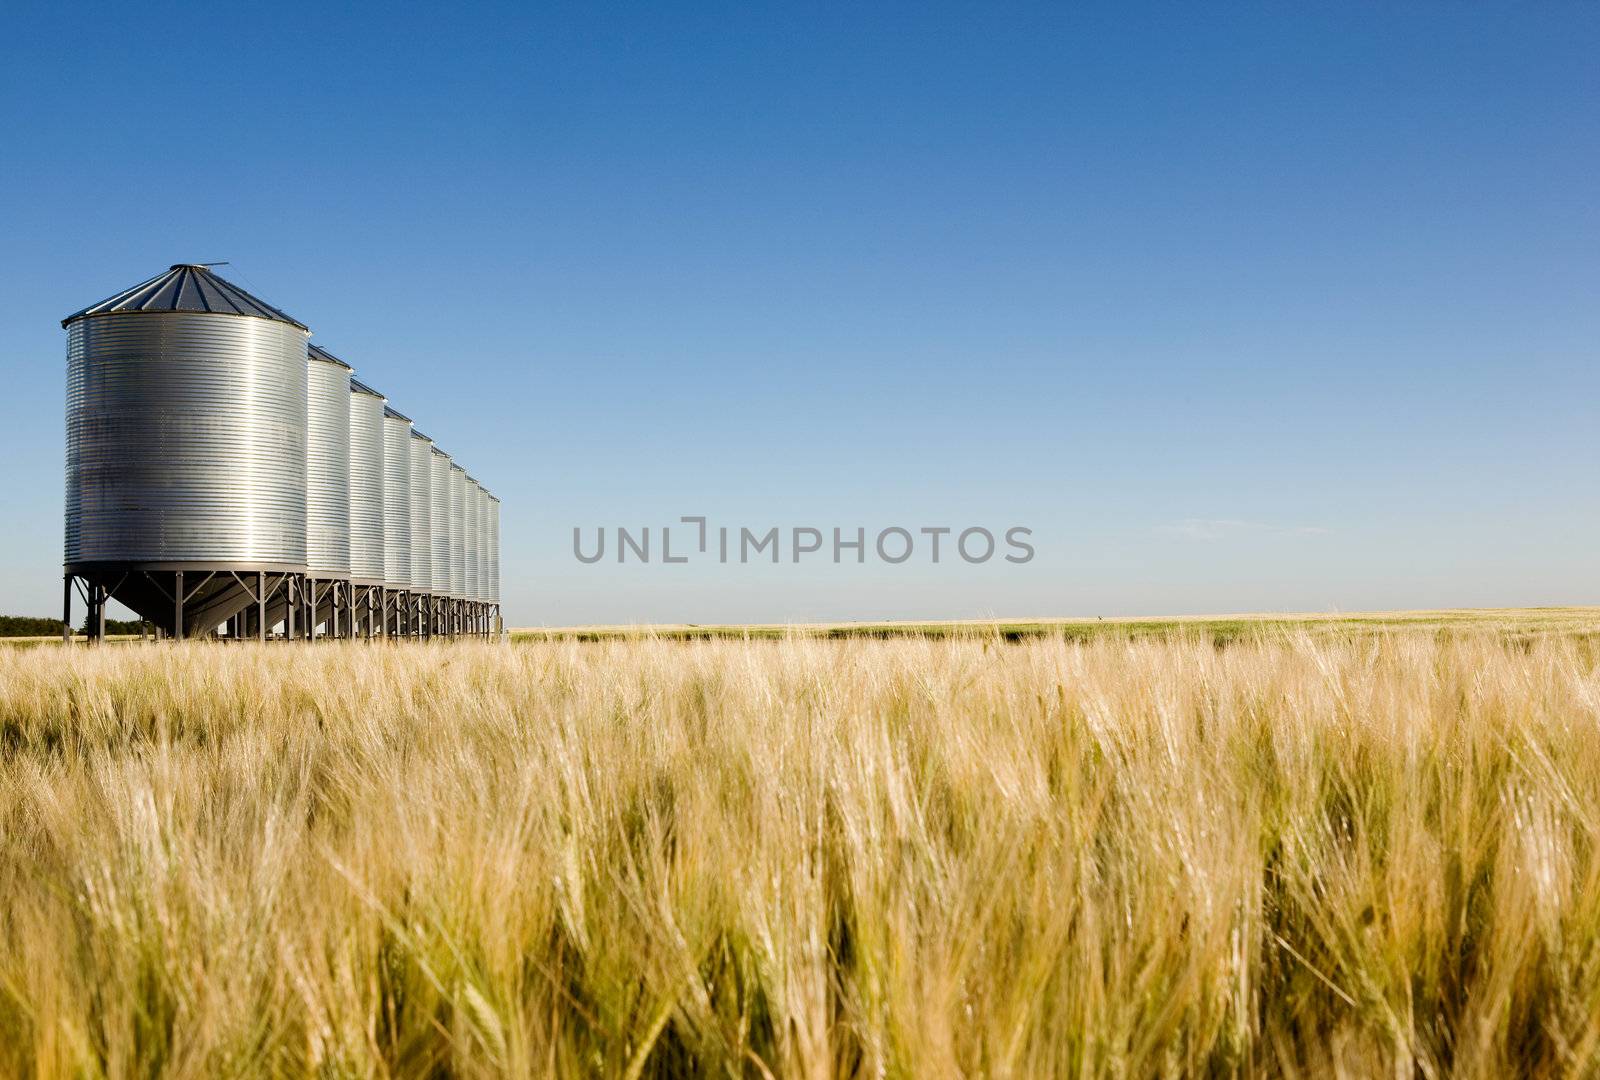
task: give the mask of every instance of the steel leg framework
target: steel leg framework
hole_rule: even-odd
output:
[[[154,626],[157,639],[218,639],[231,641],[377,639],[417,640],[463,637],[493,638],[501,632],[499,604],[390,588],[376,583],[310,576],[294,568],[236,565],[99,563],[68,566],[63,581],[63,638],[71,639],[74,596],[82,600],[87,612],[87,637],[92,643],[106,639],[107,603],[114,599]]]

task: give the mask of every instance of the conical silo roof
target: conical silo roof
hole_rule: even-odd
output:
[[[69,316],[61,322],[63,327],[81,318],[116,313],[200,312],[255,317],[286,323],[309,332],[309,328],[282,311],[265,303],[239,287],[214,274],[208,267],[196,264],[175,264],[168,271]]]
[[[338,366],[347,370],[354,370],[350,365],[330,353],[319,345],[308,343],[308,352],[312,357]]]

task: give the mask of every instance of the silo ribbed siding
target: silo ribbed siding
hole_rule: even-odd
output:
[[[477,523],[477,540],[479,571],[476,597],[479,601],[488,602],[491,598],[491,560],[489,542],[489,531],[490,525],[488,492],[479,484],[473,492],[478,508]]]
[[[490,545],[491,583],[491,601],[497,605],[500,601],[500,500],[490,495],[489,510],[490,527],[489,531]]]
[[[68,325],[65,551],[66,563],[199,561],[302,568],[306,563],[307,330],[272,318],[187,311],[109,310],[105,313],[73,316]]]
[[[411,439],[412,421],[391,409],[386,409],[384,415],[384,540],[385,584],[392,589],[405,589],[411,586],[412,571],[411,558]]]
[[[383,491],[384,476],[383,399],[353,379],[352,390],[348,398],[350,414],[350,515],[351,577],[358,581],[381,582],[384,577],[384,514]]]
[[[351,570],[349,528],[350,498],[350,368],[314,346],[308,359],[307,516],[307,569],[314,577],[347,578]]]
[[[408,452],[411,470],[410,502],[411,506],[411,588],[424,593],[432,588],[431,566],[432,454],[432,441],[418,432],[413,431]]]
[[[478,484],[469,474],[465,479],[463,510],[464,532],[464,564],[465,568],[464,597],[476,601],[479,597],[480,549],[478,541],[480,529],[480,510],[477,499]]]
[[[431,578],[433,593],[443,596],[452,595],[451,585],[450,504],[452,461],[448,454],[436,447],[432,450],[431,477]]]
[[[450,540],[449,557],[451,595],[462,599],[466,598],[465,585],[465,508],[466,474],[462,466],[453,462],[450,469],[449,492],[450,503],[449,536]]]

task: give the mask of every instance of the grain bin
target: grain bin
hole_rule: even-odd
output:
[[[450,595],[457,599],[466,599],[465,583],[466,575],[465,546],[465,510],[466,476],[464,468],[457,463],[451,462],[449,478],[449,551]]]
[[[384,454],[383,421],[384,396],[359,380],[352,378],[348,404],[350,419],[350,512],[351,578],[360,584],[381,584],[384,577]]]
[[[317,345],[308,348],[307,521],[307,573],[313,578],[342,579],[350,576],[350,423],[351,367]]]
[[[411,473],[411,568],[409,581],[413,592],[426,593],[432,589],[431,567],[432,473],[433,444],[431,438],[413,429],[409,449]]]
[[[412,420],[387,405],[383,414],[384,450],[384,577],[386,589],[403,591],[409,589],[412,575],[411,556],[411,528]]]
[[[431,476],[431,571],[432,591],[436,596],[447,597],[451,594],[450,561],[450,499],[452,460],[449,454],[434,445]]]
[[[264,605],[266,577],[303,573],[307,560],[307,337],[306,326],[197,264],[176,264],[167,271],[62,320],[68,332],[64,559],[68,602],[75,577],[94,591],[90,609],[104,616],[104,599],[112,596],[169,633],[189,637],[206,634],[253,603]]]
[[[477,482],[469,473],[464,476],[464,558],[465,574],[463,597],[474,602],[480,599],[479,591],[481,514],[477,494],[480,488]]]
[[[490,494],[489,499],[490,586],[490,601],[498,607],[501,601],[500,560],[500,499]]]
[[[475,599],[482,603],[487,604],[491,601],[490,572],[489,519],[489,499],[487,491],[480,484],[475,486],[473,494],[478,506],[477,521],[478,525],[476,536],[479,570]]]

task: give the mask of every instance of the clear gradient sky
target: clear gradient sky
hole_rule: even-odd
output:
[[[8,5],[0,56],[0,408],[10,447],[0,551],[0,612],[49,615],[60,603],[65,314],[182,261],[232,260],[222,273],[297,317],[504,499],[503,588],[511,624],[1164,613],[1600,603],[1600,364],[1600,4],[755,5],[256,7]],[[1029,525],[1038,554],[1031,563],[581,565],[571,556],[572,527],[666,525],[686,513],[737,526]]]

